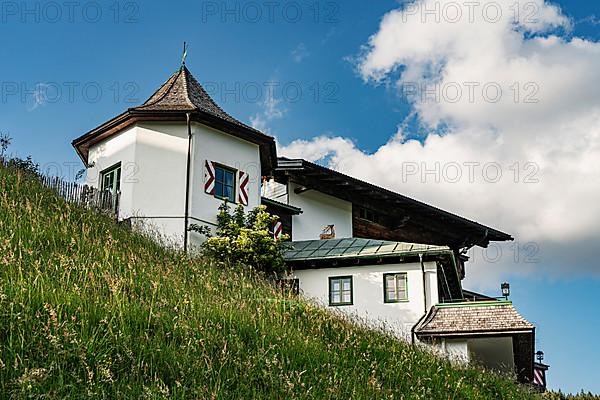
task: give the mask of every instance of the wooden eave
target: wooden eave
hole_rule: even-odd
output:
[[[374,210],[400,223],[396,228],[401,236],[402,231],[411,233],[405,240],[414,242],[447,245],[455,249],[476,245],[487,247],[490,241],[503,241],[514,240],[510,235],[435,207],[388,190],[301,159],[293,159],[279,158],[275,173],[275,179],[281,183],[293,182],[301,186],[321,192],[350,202],[356,206]]]
[[[533,334],[536,328],[523,328],[521,329],[508,329],[490,330],[468,331],[455,331],[425,332],[416,332],[417,337],[421,338],[446,337],[458,338],[462,337],[469,338],[485,337],[496,336],[511,336],[517,334]]]
[[[265,197],[261,197],[261,204],[273,209],[281,212],[288,215],[298,215],[302,213],[302,209],[297,207],[293,206]]]
[[[273,138],[258,133],[254,131],[198,110],[172,110],[146,111],[130,109],[71,142],[83,162],[88,167],[88,156],[90,147],[117,134],[132,125],[139,122],[185,122],[187,113],[191,113],[191,121],[203,124],[252,143],[259,145],[261,162],[261,175],[271,175],[277,159],[275,144]]]

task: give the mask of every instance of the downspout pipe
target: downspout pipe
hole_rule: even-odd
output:
[[[423,254],[421,253],[420,252],[419,257],[422,274],[423,293],[424,305],[424,313],[426,314],[428,310],[427,304],[427,300],[426,279],[426,274],[423,259]]]
[[[415,345],[416,341],[416,335],[415,331],[417,326],[426,318],[427,314],[428,313],[424,313],[419,319],[413,326],[411,329],[411,344],[414,345]]]
[[[188,138],[187,160],[186,169],[186,182],[185,205],[185,211],[184,234],[184,252],[187,253],[188,251],[188,240],[189,218],[190,185],[191,163],[191,149],[192,141],[191,118],[191,114],[186,112],[186,119]]]
[[[428,312],[427,301],[426,278],[426,274],[423,259],[423,254],[419,252],[419,260],[421,268],[422,276],[423,293],[424,307],[424,313],[414,325],[411,329],[411,342],[414,346],[415,342],[415,330],[418,325],[426,316]]]

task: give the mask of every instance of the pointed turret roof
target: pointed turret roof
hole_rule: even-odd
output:
[[[73,141],[73,145],[86,165],[89,147],[117,133],[135,122],[148,121],[185,121],[189,113],[192,120],[209,126],[259,145],[261,150],[261,161],[264,175],[269,175],[276,162],[275,139],[247,125],[228,114],[214,101],[184,64],[176,72],[172,74],[162,86],[152,94],[148,100],[140,106],[132,108]]]
[[[240,125],[258,132],[257,130],[248,126],[226,113],[222,108],[218,106],[202,86],[184,65],[169,78],[143,105],[133,108],[141,111],[180,110],[184,111],[193,110],[198,110],[232,123]]]

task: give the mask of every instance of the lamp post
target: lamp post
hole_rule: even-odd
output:
[[[510,294],[510,284],[506,282],[505,282],[501,284],[501,288],[502,296],[504,296],[507,301]]]
[[[535,353],[535,354],[538,361],[540,364],[543,361],[544,357],[544,352],[540,350]]]

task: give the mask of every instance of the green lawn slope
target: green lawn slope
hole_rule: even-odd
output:
[[[458,367],[379,332],[370,331],[308,303],[276,293],[265,281],[247,272],[217,268],[209,260],[193,259],[166,249],[95,212],[66,203],[31,178],[0,166],[0,398],[78,399],[83,398],[112,399],[363,399],[528,399],[537,397],[508,379],[471,368]]]

